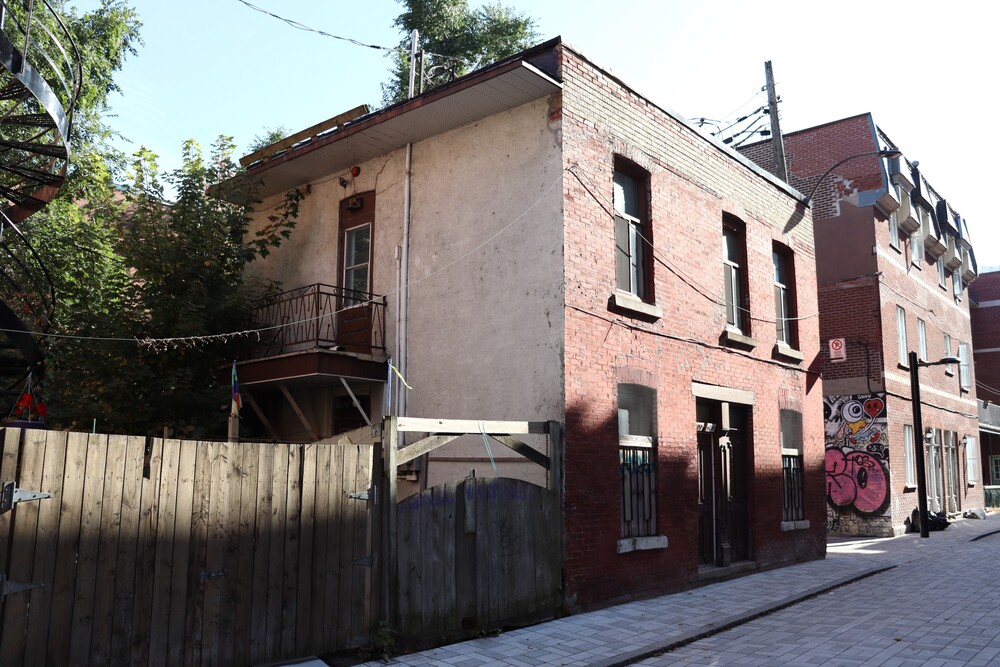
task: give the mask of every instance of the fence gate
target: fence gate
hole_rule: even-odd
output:
[[[21,490],[16,499],[28,498],[33,490],[51,493],[51,498],[18,502],[0,514],[0,568],[4,596],[0,606],[0,665],[88,665],[246,665],[338,650],[362,644],[369,636],[377,579],[372,576],[373,515],[366,497],[371,484],[374,447],[370,444],[264,444],[203,442],[13,429],[1,433],[0,481]]]
[[[562,603],[561,558],[560,429],[557,422],[477,422],[389,417],[385,430],[387,471],[468,433],[493,439],[548,470],[549,488],[510,478],[473,478],[436,486],[395,504],[394,475],[390,475],[387,525],[397,539],[387,540],[389,589],[395,592],[393,613],[402,638],[411,642],[466,635],[470,632],[541,620],[559,615]],[[519,434],[546,434],[549,454],[543,453],[514,438]],[[398,432],[425,432],[429,436],[397,451]]]

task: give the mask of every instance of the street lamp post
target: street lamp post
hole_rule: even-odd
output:
[[[919,361],[916,351],[909,351],[908,356],[911,390],[911,401],[914,426],[914,449],[917,480],[918,507],[920,530],[920,537],[925,538],[929,537],[928,516],[926,488],[927,487],[925,466],[924,443],[919,376],[919,367],[936,365],[960,363],[960,358],[949,356],[933,362]]]
[[[873,156],[877,156],[881,158],[892,158],[902,155],[901,151],[894,149],[888,149],[886,150],[872,151],[855,154],[844,158],[837,162],[821,175],[810,192],[806,199],[811,203],[813,197],[817,191],[820,185],[827,176],[836,168],[847,161],[862,157]]]

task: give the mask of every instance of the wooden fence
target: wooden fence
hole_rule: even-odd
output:
[[[371,572],[375,513],[367,501],[348,497],[370,489],[375,448],[371,445],[231,444],[9,429],[3,433],[0,482],[14,481],[21,490],[51,492],[51,498],[21,502],[0,515],[0,575],[5,577],[0,618],[0,663],[4,665],[244,665],[326,652],[366,642],[375,612],[370,602],[377,594]]]

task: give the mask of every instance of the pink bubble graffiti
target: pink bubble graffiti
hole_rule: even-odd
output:
[[[854,508],[857,512],[870,515],[882,513],[885,509],[888,499],[887,473],[882,462],[867,452],[855,451],[845,452],[836,448],[826,449],[825,464],[828,500],[839,508]]]

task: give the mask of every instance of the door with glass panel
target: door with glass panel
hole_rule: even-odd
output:
[[[375,305],[371,302],[372,264],[372,236],[375,207],[375,192],[366,192],[349,197],[340,203],[340,255],[339,262],[341,291],[337,311],[337,342],[343,349],[353,352],[370,352],[372,344],[372,318]]]

